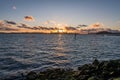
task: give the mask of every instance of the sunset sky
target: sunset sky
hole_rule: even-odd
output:
[[[46,25],[48,26],[54,24],[68,26],[75,26],[75,27],[79,25],[90,25],[96,23],[101,23],[105,27],[113,29],[117,29],[120,30],[120,0],[0,0],[0,20],[3,20],[14,21],[17,23],[22,23],[27,24],[33,26]]]

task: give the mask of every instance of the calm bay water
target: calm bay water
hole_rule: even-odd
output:
[[[120,36],[113,36],[95,35],[77,35],[75,39],[75,36],[72,34],[0,34],[0,77],[2,76],[17,74],[15,73],[23,72],[31,70],[41,70],[52,67],[57,67],[74,68],[78,67],[80,65],[91,62],[96,58],[100,60],[101,60],[120,59]]]

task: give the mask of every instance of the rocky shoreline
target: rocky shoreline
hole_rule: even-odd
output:
[[[31,71],[25,75],[21,74],[21,77],[15,77],[4,79],[1,80],[120,80],[120,59],[116,60],[102,61],[98,61],[96,58],[93,62],[93,63],[83,65],[77,68],[79,69],[76,70],[70,69],[56,68],[52,69],[48,69],[44,71],[37,72]]]

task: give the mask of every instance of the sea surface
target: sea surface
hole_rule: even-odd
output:
[[[28,71],[35,70],[35,71],[44,70],[48,68],[55,68],[59,67],[66,68],[76,68],[81,65],[88,63],[90,63],[96,58],[99,60],[101,60],[120,59],[120,36],[95,35],[95,34],[88,35],[84,35],[64,34],[0,34],[0,78],[5,76],[9,76]]]

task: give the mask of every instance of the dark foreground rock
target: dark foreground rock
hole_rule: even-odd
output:
[[[53,69],[48,69],[44,71],[40,72],[36,72],[32,71],[26,74],[27,75],[22,75],[22,77],[20,78],[3,79],[6,80],[120,80],[120,60],[116,60],[104,61],[99,62],[96,58],[93,62],[94,63],[89,64],[85,64],[85,65],[78,67],[78,70],[68,69],[59,68]]]

